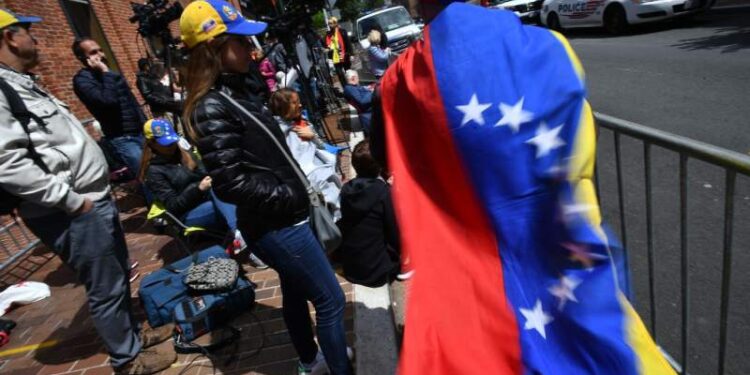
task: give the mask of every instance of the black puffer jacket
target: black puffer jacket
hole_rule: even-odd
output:
[[[208,191],[204,192],[197,188],[200,182],[207,174],[201,168],[191,171],[180,163],[179,154],[175,156],[172,160],[160,155],[155,155],[150,161],[145,180],[146,186],[158,201],[162,202],[170,213],[180,217],[209,199]]]
[[[162,84],[159,79],[145,73],[138,73],[136,84],[142,96],[150,106],[152,112],[155,116],[162,115],[167,112],[172,112],[177,114],[181,114],[182,106],[182,101],[175,100],[170,88]]]
[[[254,241],[270,231],[280,229],[302,221],[308,216],[309,202],[305,188],[284,156],[267,134],[220,95],[219,91],[227,93],[258,118],[270,130],[285,149],[289,152],[282,131],[270,114],[247,90],[244,78],[239,75],[224,74],[220,76],[214,88],[199,101],[191,116],[192,122],[197,128],[199,139],[195,140],[206,168],[212,179],[212,188],[221,200],[237,205],[238,227]]]

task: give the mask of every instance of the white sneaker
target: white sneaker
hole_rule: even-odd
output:
[[[235,238],[232,245],[233,249],[234,255],[236,255],[247,249],[247,245],[239,230],[235,230]],[[254,255],[251,252],[248,256],[249,263],[255,268],[261,270],[269,268],[261,259]]]
[[[298,368],[298,375],[328,375],[330,371],[324,356],[321,351],[318,352],[315,359],[310,365],[306,365],[299,361]],[[348,360],[352,361],[354,355],[353,351],[351,347],[347,346],[346,348]]]
[[[249,263],[255,268],[260,270],[267,269],[270,267],[266,264],[259,258],[252,253],[251,252],[248,256]]]
[[[298,364],[298,375],[326,375],[330,372],[322,352],[318,351],[315,358],[313,362],[309,364],[305,364],[300,361]]]

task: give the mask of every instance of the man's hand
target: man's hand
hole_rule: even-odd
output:
[[[108,67],[102,60],[101,56],[97,55],[92,55],[94,56],[89,56],[87,59],[87,64],[93,69],[99,71],[103,73],[109,72],[109,68]]]
[[[300,126],[296,126],[291,129],[300,137],[298,138],[300,138],[305,141],[309,141],[315,138],[315,134],[309,126],[304,127]]]
[[[204,192],[209,190],[211,187],[212,180],[210,176],[205,176],[200,182],[198,186],[199,190]]]
[[[84,201],[82,205],[74,212],[73,211],[73,216],[80,216],[89,212],[93,209],[93,202],[89,199],[84,197]]]

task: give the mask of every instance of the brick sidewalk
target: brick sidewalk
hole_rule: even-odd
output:
[[[0,280],[7,282],[11,273],[15,276],[48,283],[53,295],[45,300],[15,309],[1,318],[14,320],[18,325],[12,332],[10,343],[0,348],[0,373],[23,375],[71,374],[84,375],[111,374],[107,355],[89,317],[83,286],[77,283],[74,273],[43,249],[39,249],[8,273],[0,276]],[[216,374],[245,374],[288,375],[295,374],[297,359],[281,315],[281,298],[278,275],[272,270],[259,271],[247,266],[248,275],[258,286],[253,314],[246,314],[236,319],[233,325],[242,330],[241,338],[235,343],[216,352],[212,359],[195,355],[179,355],[178,362],[161,374],[212,374],[215,366]],[[184,255],[175,241],[165,235],[158,235],[145,220],[145,208],[134,208],[121,214],[131,258],[138,261],[141,277],[132,284],[132,294],[137,319],[146,322],[137,297],[137,289],[143,276]],[[346,321],[348,343],[353,344],[352,286],[339,277],[347,298]],[[171,348],[171,340],[162,344],[164,348]],[[124,206],[121,198],[117,205]]]

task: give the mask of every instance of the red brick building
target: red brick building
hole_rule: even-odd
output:
[[[34,71],[41,77],[41,83],[56,96],[71,106],[76,116],[82,120],[92,117],[76,96],[72,88],[72,78],[81,67],[81,63],[73,56],[71,45],[76,37],[88,36],[96,39],[105,50],[111,63],[127,78],[134,92],[138,95],[135,85],[135,74],[137,70],[137,59],[146,56],[146,46],[137,33],[137,24],[130,23],[128,19],[133,15],[129,0],[0,0],[0,7],[9,9],[19,14],[39,16],[43,18],[42,22],[32,27],[33,35],[38,39],[42,62]],[[184,6],[191,0],[182,0]],[[171,25],[176,29],[177,20]]]

